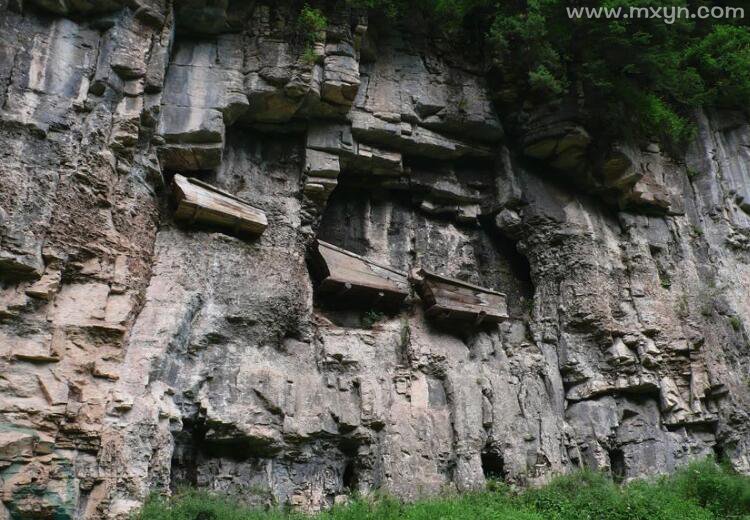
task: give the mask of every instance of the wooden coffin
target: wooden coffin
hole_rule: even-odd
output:
[[[311,264],[314,278],[318,280],[317,293],[329,306],[340,307],[354,304],[362,307],[398,308],[409,293],[408,275],[389,266],[378,263],[346,250],[322,241],[317,241],[313,251]]]
[[[462,281],[438,275],[420,268],[412,274],[412,279],[426,307],[426,315],[430,318],[471,322],[475,324],[488,323],[496,323],[508,318],[505,294],[481,287]]]
[[[177,174],[174,178],[174,193],[177,205],[175,216],[176,220],[189,223],[198,223],[230,230],[235,234],[241,235],[246,234],[258,236],[263,233],[267,226],[267,219],[265,213],[242,200],[213,186],[194,178],[190,178]]]

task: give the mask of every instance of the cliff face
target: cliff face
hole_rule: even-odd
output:
[[[747,324],[750,317],[750,126],[741,115],[727,112],[699,116],[699,136],[679,164],[655,146],[619,145],[600,154],[570,106],[517,111],[515,134],[506,138],[481,71],[434,43],[341,8],[328,13],[327,33],[310,49],[295,40],[293,11],[267,3],[185,1],[173,8],[164,0],[0,0],[0,517],[125,518],[150,492],[190,485],[235,495],[253,504],[286,503],[314,512],[350,492],[380,489],[407,499],[444,490],[480,488],[490,475],[525,485],[583,466],[605,469],[624,479],[669,471],[692,458],[721,454],[739,471],[750,472],[750,362]],[[410,296],[400,311],[379,316],[367,308],[338,308],[316,295],[306,260],[315,237],[403,271],[418,267],[506,293],[510,318],[499,325],[455,326],[426,318],[420,298]],[[254,240],[174,221],[170,182],[175,172],[200,178],[265,210],[269,228]]]

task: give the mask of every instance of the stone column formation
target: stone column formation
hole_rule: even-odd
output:
[[[481,488],[489,476],[528,486],[583,466],[610,471],[623,479],[668,472],[694,458],[719,455],[749,473],[750,347],[750,124],[738,111],[699,114],[699,136],[679,161],[655,145],[619,144],[598,157],[573,103],[498,113],[482,69],[426,35],[343,8],[327,13],[328,27],[310,46],[296,33],[295,11],[276,2],[132,0],[0,0],[0,518],[126,518],[151,493],[187,485],[238,497],[249,504],[290,504],[307,512],[326,508],[350,492],[381,490],[404,499]],[[316,237],[403,271],[418,267],[507,293],[510,319],[492,327],[453,327],[427,320],[417,297],[410,297],[401,311],[364,322],[361,309],[333,311],[315,297],[305,252]],[[196,176],[263,209],[269,228],[257,240],[173,222],[169,181],[175,173]],[[505,137],[500,120],[516,120],[513,137]]]

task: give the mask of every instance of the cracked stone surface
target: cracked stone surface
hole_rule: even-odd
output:
[[[285,503],[311,513],[328,507],[347,493],[382,490],[404,499],[483,488],[490,458],[501,463],[504,480],[530,486],[583,466],[610,471],[625,479],[668,472],[694,458],[721,454],[738,470],[750,474],[750,124],[741,112],[700,113],[698,135],[683,158],[670,157],[654,143],[617,143],[598,157],[588,151],[594,139],[570,106],[540,107],[518,117],[517,139],[507,139],[482,67],[470,65],[419,34],[383,25],[349,9],[327,13],[330,24],[309,50],[294,40],[294,14],[278,3],[138,0],[0,0],[0,518],[127,518],[149,494],[188,485],[233,495],[253,504]],[[418,267],[506,293],[510,319],[496,326],[451,327],[425,319],[420,299],[412,293],[400,310],[368,320],[367,308],[338,310],[316,297],[306,258],[315,237],[403,271]],[[169,180],[176,172],[197,177],[263,209],[269,228],[257,240],[174,222]]]

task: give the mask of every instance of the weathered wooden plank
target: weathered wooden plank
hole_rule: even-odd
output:
[[[321,295],[334,296],[341,302],[352,302],[374,306],[396,306],[401,304],[409,292],[408,275],[389,266],[378,263],[349,251],[337,247],[322,241],[318,241],[313,254],[316,276],[319,281],[318,290]]]
[[[440,282],[433,282],[433,294],[437,300],[445,299],[469,306],[490,307],[494,305],[505,306],[505,296],[492,293],[481,292],[474,290],[463,288],[459,288]]]
[[[493,294],[504,297],[506,296],[505,294],[488,288],[479,286],[465,281],[433,273],[424,269],[420,269],[418,272],[421,276],[458,288],[464,288],[488,294]]]
[[[248,203],[226,192],[194,178],[188,178],[178,174],[174,178],[174,188],[177,207],[175,214],[175,220],[191,223],[195,222],[232,230],[236,234],[260,235],[264,232],[268,225],[265,213],[261,210],[252,206]]]
[[[434,318],[467,321],[477,324],[486,323],[495,323],[508,318],[505,294],[493,290],[439,275],[421,269],[413,273],[412,278],[422,299],[425,303],[427,316]]]

